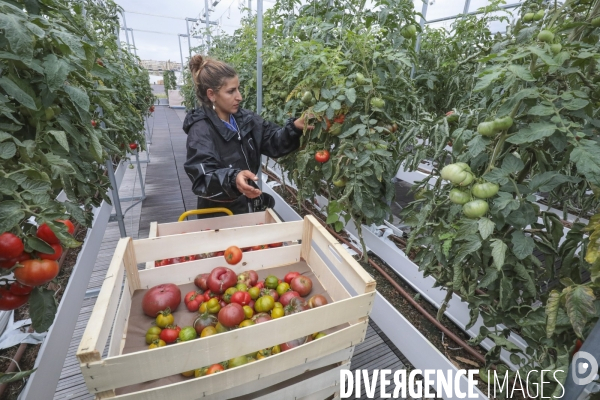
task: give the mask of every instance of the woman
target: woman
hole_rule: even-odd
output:
[[[299,147],[299,139],[303,132],[304,124],[303,119],[289,119],[283,128],[264,120],[258,115],[248,110],[240,108],[242,98],[239,88],[239,81],[236,71],[225,62],[196,55],[190,61],[189,65],[198,99],[203,106],[188,113],[184,122],[183,129],[188,134],[187,143],[187,159],[184,165],[185,170],[192,182],[192,190],[198,197],[197,209],[220,207],[229,208],[235,215],[274,206],[274,199],[266,194],[262,194],[255,182],[258,180],[256,174],[261,166],[261,154],[276,158],[288,154]],[[199,218],[216,216],[214,213]],[[249,199],[255,199],[249,205]]]

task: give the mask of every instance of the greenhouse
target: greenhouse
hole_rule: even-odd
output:
[[[218,0],[167,4],[153,0],[0,0],[0,399],[412,399],[600,399],[600,1],[392,0]]]

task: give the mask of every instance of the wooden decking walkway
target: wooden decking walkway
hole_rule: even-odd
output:
[[[135,239],[148,237],[150,223],[154,221],[161,223],[176,221],[181,213],[187,210],[196,208],[196,197],[191,190],[191,183],[183,169],[186,136],[181,127],[185,114],[183,110],[174,110],[163,106],[157,108],[150,123],[153,127],[152,143],[150,147],[150,164],[142,164],[142,173],[145,177],[145,200],[128,211],[125,220],[127,235]],[[86,388],[75,354],[95,303],[97,291],[101,286],[120,235],[117,221],[109,223],[88,287],[91,295],[84,299],[68,353],[63,365],[60,380],[55,390],[54,399],[94,399]],[[374,323],[370,322],[366,340],[357,346],[352,361],[352,369],[401,369],[406,364],[406,360]],[[119,190],[120,197],[141,196],[139,180],[135,173],[136,169],[128,169]],[[122,203],[123,211],[133,203]],[[146,160],[146,155],[142,154],[139,160]]]

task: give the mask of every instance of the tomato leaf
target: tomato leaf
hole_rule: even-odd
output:
[[[522,231],[515,231],[512,235],[511,243],[513,244],[512,250],[515,255],[519,260],[523,260],[533,253],[535,246],[534,240],[530,236],[525,236]]]
[[[546,116],[553,115],[555,112],[554,106],[548,105],[539,104],[529,109],[528,113],[529,115],[538,116]]]
[[[525,81],[529,81],[531,82],[536,80],[532,75],[530,71],[525,67],[521,65],[517,65],[513,64],[508,67],[509,70],[519,78]]]
[[[44,59],[43,65],[46,79],[46,83],[48,84],[48,88],[52,91],[55,91],[63,86],[68,76],[72,69],[71,65],[64,59],[56,57],[57,56],[53,54],[48,54]]]
[[[550,136],[554,133],[556,129],[556,125],[548,122],[542,122],[540,123],[532,123],[527,127],[521,129],[514,136],[510,137],[506,140],[507,142],[519,145],[520,144],[531,143],[536,141]]]
[[[74,105],[75,105],[86,111],[88,111],[90,107],[90,101],[87,93],[83,89],[70,85],[64,85],[64,90],[69,96]]]
[[[33,327],[36,332],[44,332],[48,330],[54,321],[57,309],[57,303],[54,295],[54,291],[44,288],[38,287],[31,292],[29,300],[29,311]]]
[[[44,241],[36,237],[31,236],[27,236],[25,239],[26,241],[26,245],[30,247],[32,249],[41,253],[51,254],[55,253],[54,249],[47,243]]]
[[[50,130],[48,133],[52,135],[61,146],[67,151],[69,151],[69,146],[65,132],[63,131]]]
[[[32,97],[18,86],[15,82],[8,77],[4,76],[0,78],[0,86],[5,90],[8,95],[13,97],[20,103],[26,107],[33,110],[38,109]]]
[[[9,159],[13,157],[16,153],[16,147],[14,143],[10,142],[6,142],[4,143],[0,143],[0,158],[5,159]]]
[[[37,370],[35,369],[31,370],[23,371],[16,372],[2,373],[0,373],[0,384],[5,384],[22,380],[24,378],[30,375]]]
[[[573,149],[570,156],[570,160],[576,164],[578,171],[582,174],[589,180],[597,184],[600,184],[600,147],[595,141],[587,140],[581,140],[578,146]]]
[[[356,102],[356,92],[354,88],[348,88],[350,89],[346,90],[346,96],[349,102],[352,104]]]
[[[520,171],[524,168],[524,164],[521,159],[517,157],[512,154],[508,154],[504,159],[502,165],[502,170],[509,172],[507,173],[515,174],[515,173]]]
[[[485,240],[493,233],[495,225],[491,220],[485,217],[483,217],[479,219],[478,224],[479,228],[479,232],[483,240]]]
[[[535,298],[537,292],[535,284],[530,274],[524,266],[520,263],[516,263],[513,268],[517,275],[524,283],[525,288],[530,295]]]
[[[13,14],[5,13],[4,11],[0,13],[0,28],[8,41],[13,52],[28,59],[32,59],[33,49],[33,36],[24,28],[23,19]]]
[[[5,201],[0,203],[0,215],[2,215],[2,218],[0,218],[0,231],[5,232],[9,231],[16,225],[24,218],[25,218],[25,214],[21,208],[21,204],[16,201]]]
[[[493,239],[491,244],[492,250],[492,257],[494,261],[494,265],[499,272],[504,265],[506,252],[508,247],[502,240],[498,239]]]
[[[519,351],[520,349],[517,345],[513,343],[506,338],[505,337],[489,333],[488,335],[494,342],[497,346],[500,346],[504,348],[509,351]]]
[[[484,277],[482,278],[478,284],[479,289],[480,288],[487,288],[489,285],[497,280],[499,275],[498,270],[489,268],[486,268],[486,272]]]
[[[508,178],[509,172],[501,168],[494,168],[493,170],[487,173],[483,176],[484,179],[490,182],[497,183],[501,185],[507,184],[509,180]],[[512,195],[511,198],[512,200]]]
[[[575,286],[569,286],[562,291],[565,295],[566,303],[566,311],[574,330],[578,337],[583,338],[583,330],[588,320],[596,315],[596,310],[594,304],[596,298],[593,290],[591,287],[580,285]]]
[[[533,177],[528,185],[532,192],[540,191],[543,192],[549,192],[558,186],[564,183],[569,182],[574,183],[578,183],[582,180],[575,176],[567,176],[555,171],[548,171],[543,173],[535,175]]]
[[[476,135],[467,144],[470,157],[473,158],[477,157],[481,153],[486,149],[486,147],[490,142],[490,140],[486,138],[481,135]]]
[[[556,290],[552,290],[549,295],[546,306],[545,312],[547,316],[546,333],[547,338],[551,338],[555,330],[558,312],[560,301],[560,293]]]

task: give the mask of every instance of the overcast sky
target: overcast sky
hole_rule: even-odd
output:
[[[162,61],[170,60],[180,62],[180,54],[177,34],[186,34],[186,23],[185,18],[200,18],[204,10],[204,0],[115,0],[124,9],[127,27],[132,29],[138,56],[144,60],[148,59]],[[211,0],[208,5],[213,9],[210,14],[210,20],[218,22],[223,30],[232,34],[240,25],[241,13],[239,8],[248,6],[248,0],[221,0],[214,8],[210,5],[216,0]],[[426,14],[427,20],[432,20],[462,13],[465,4],[464,0],[430,0]],[[469,11],[473,11],[487,4],[487,0],[471,0]],[[188,43],[187,38],[181,38],[184,61],[188,53]],[[265,10],[273,6],[275,2],[271,0],[263,0],[263,6]],[[416,10],[421,12],[423,3],[419,0],[414,0]],[[257,0],[251,0],[252,12],[256,12]],[[201,43],[199,39],[191,39],[192,47]],[[121,41],[125,42],[125,32],[121,30]],[[512,4],[518,1],[508,1]],[[189,23],[191,28],[194,23]],[[130,41],[132,40],[130,31]],[[433,24],[437,26],[442,24]]]

